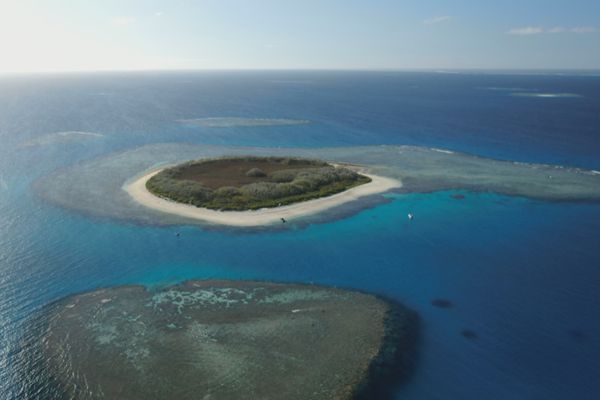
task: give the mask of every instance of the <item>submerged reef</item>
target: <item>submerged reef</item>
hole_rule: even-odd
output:
[[[576,342],[581,343],[585,342],[589,339],[588,335],[584,332],[578,329],[571,329],[567,331],[567,332],[571,339],[575,341]]]
[[[391,381],[397,383],[411,372],[416,348],[417,326],[416,314],[400,305],[363,293],[317,286],[235,281],[190,281],[151,292],[140,286],[128,286],[104,289],[72,296],[52,304],[44,310],[39,337],[32,339],[28,369],[35,390],[56,394],[53,398],[114,399],[327,399],[388,398]]]
[[[474,340],[478,338],[478,334],[474,331],[469,329],[464,329],[461,331],[461,335],[465,338],[470,340]]]
[[[447,299],[437,298],[438,299],[433,299],[431,302],[432,305],[439,308],[443,308],[448,309],[446,308],[451,308],[454,306],[452,302],[451,301]]]
[[[472,192],[493,192],[504,195],[519,196],[549,201],[600,202],[600,172],[567,167],[496,160],[444,150],[410,146],[374,146],[313,149],[291,148],[285,149],[184,144],[174,143],[148,145],[80,163],[57,171],[36,181],[34,187],[38,194],[52,203],[96,216],[130,220],[141,223],[164,225],[169,224],[203,224],[200,221],[156,211],[137,204],[123,189],[124,184],[144,175],[149,170],[172,165],[193,159],[229,156],[275,156],[316,158],[336,163],[360,164],[369,173],[402,181],[401,192],[427,192],[447,190],[464,190]],[[370,200],[362,199],[350,206],[360,210],[362,205]],[[335,213],[327,212],[319,217],[324,218]]]
[[[18,147],[33,147],[57,144],[77,143],[84,140],[104,138],[106,136],[99,133],[80,131],[64,131],[62,132],[51,133],[36,137],[21,143]]]

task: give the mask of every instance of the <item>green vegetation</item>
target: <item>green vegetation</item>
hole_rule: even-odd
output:
[[[337,167],[322,161],[296,158],[270,157],[250,157],[225,158],[191,161],[166,169],[155,175],[146,183],[147,189],[154,194],[178,202],[216,210],[250,210],[289,204],[332,195],[371,181],[369,178],[344,167]]]

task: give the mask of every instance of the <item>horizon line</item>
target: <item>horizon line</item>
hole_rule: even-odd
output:
[[[488,73],[508,73],[512,74],[543,73],[561,74],[572,73],[585,73],[600,74],[600,67],[594,68],[555,68],[557,67],[507,68],[470,67],[462,68],[457,67],[445,68],[423,67],[405,68],[170,68],[126,69],[114,69],[50,70],[16,71],[0,71],[0,77],[13,76],[58,75],[99,74],[157,73],[224,72],[419,72],[442,73],[467,73],[471,72]]]

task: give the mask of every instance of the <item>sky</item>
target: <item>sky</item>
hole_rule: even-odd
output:
[[[357,69],[362,70],[397,69],[600,69],[600,0],[455,0],[451,1],[357,0],[84,0],[0,0],[0,73],[54,71],[157,70],[188,69]]]

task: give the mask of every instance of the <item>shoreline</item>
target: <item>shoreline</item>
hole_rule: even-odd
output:
[[[147,190],[146,183],[151,177],[161,172],[164,168],[147,173],[131,182],[126,182],[122,187],[134,201],[148,208],[167,213],[215,224],[242,227],[253,227],[281,223],[281,217],[287,220],[319,213],[326,210],[358,199],[358,198],[386,192],[392,189],[403,187],[401,181],[395,179],[359,172],[371,179],[371,182],[351,188],[347,190],[333,195],[279,207],[242,211],[220,211],[196,207],[191,205],[179,203],[156,196]]]

